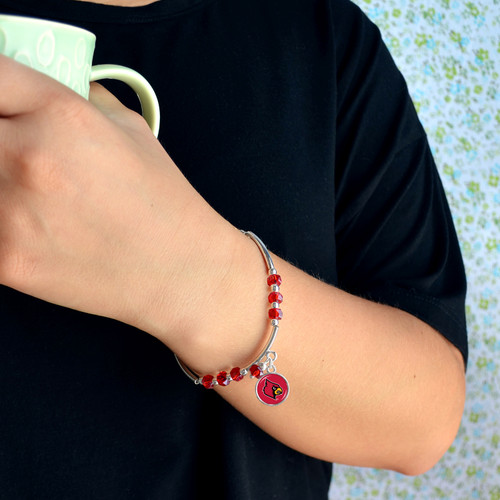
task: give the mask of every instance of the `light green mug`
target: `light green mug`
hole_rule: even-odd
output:
[[[5,15],[0,15],[0,53],[12,58],[48,75],[71,88],[83,97],[88,100],[90,82],[103,79],[113,79],[122,81],[130,86],[136,93],[141,103],[142,113],[154,134],[157,138],[159,130],[160,114],[158,99],[152,87],[142,75],[127,67],[109,64],[92,66],[96,38],[94,34],[84,29],[66,24],[28,17]]]

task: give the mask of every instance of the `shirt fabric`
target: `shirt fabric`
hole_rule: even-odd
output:
[[[464,314],[465,278],[458,243],[440,179],[405,84],[381,40],[378,30],[349,0],[164,0],[138,8],[115,7],[67,0],[0,0],[0,12],[46,18],[82,26],[98,35],[94,63],[124,64],[144,74],[158,94],[162,114],[159,138],[170,156],[202,196],[234,226],[256,232],[272,251],[311,274],[346,291],[406,310],[434,327],[460,349],[466,361],[467,343]],[[49,304],[0,286],[0,499],[195,499],[214,493],[220,498],[251,500],[258,498],[326,500],[331,477],[331,465],[299,453],[269,437],[212,391],[193,385],[181,371],[168,348],[150,335],[118,322]],[[138,109],[137,98],[123,83],[105,83],[127,106]],[[310,311],[311,323],[322,311]]]

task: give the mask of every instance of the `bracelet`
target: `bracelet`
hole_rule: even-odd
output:
[[[249,373],[252,378],[256,378],[257,382],[255,390],[257,398],[263,403],[270,406],[278,405],[286,400],[290,391],[289,384],[285,377],[277,372],[274,364],[277,359],[277,353],[271,349],[279,328],[279,322],[283,316],[280,306],[284,298],[280,292],[282,280],[275,268],[270,254],[262,241],[253,233],[249,231],[241,231],[252,239],[258,246],[266,262],[268,273],[267,283],[270,288],[268,299],[272,305],[268,312],[271,326],[271,334],[265,347],[255,360],[242,369],[235,367],[228,371],[220,371],[216,377],[209,374],[201,377],[192,370],[174,354],[176,360],[185,375],[197,385],[201,385],[207,389],[211,389],[218,385],[223,387],[228,385],[231,381],[239,382]]]

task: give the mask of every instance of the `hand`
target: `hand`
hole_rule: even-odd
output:
[[[179,331],[188,307],[196,305],[196,293],[203,294],[215,282],[220,282],[220,266],[214,264],[223,247],[214,238],[234,233],[233,228],[214,212],[189,184],[150,131],[142,117],[127,109],[99,84],[91,84],[90,103],[54,80],[0,55],[0,225],[0,283],[45,300],[68,307],[121,320],[155,333],[161,328],[162,334]],[[218,248],[217,255],[211,253],[210,248]]]

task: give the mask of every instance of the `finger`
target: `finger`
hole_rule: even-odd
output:
[[[140,123],[140,129],[147,123],[141,116],[121,103],[121,101],[101,85],[93,81],[90,85],[89,101],[103,114],[114,123],[123,129],[136,130]]]
[[[90,87],[89,101],[100,110],[100,111],[109,116],[128,109],[110,92],[105,87],[100,84],[95,82],[91,82]]]
[[[35,110],[46,104],[48,100],[54,98],[58,93],[65,92],[65,87],[55,80],[33,69],[10,58],[0,54],[0,117],[9,117],[30,112]]]

